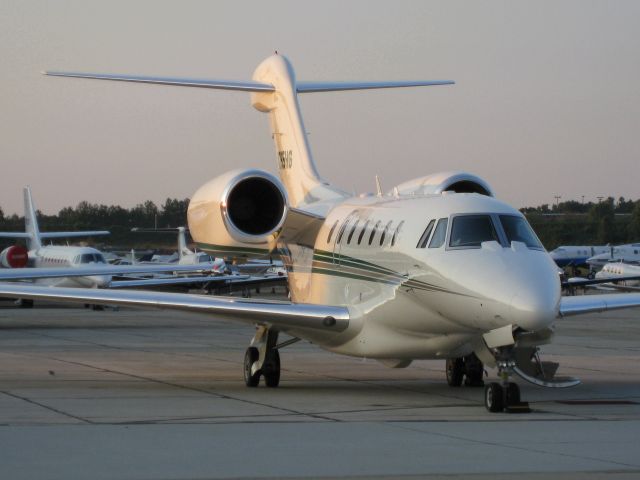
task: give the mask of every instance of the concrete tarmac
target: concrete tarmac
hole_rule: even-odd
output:
[[[444,378],[444,361],[420,361],[403,370],[390,369],[376,362],[339,356],[302,342],[282,350],[282,380],[279,389],[245,387],[242,378],[243,353],[253,334],[253,327],[204,317],[167,312],[131,310],[97,311],[51,305],[19,310],[2,301],[0,305],[0,479],[74,479],[345,478],[468,478],[481,479],[595,478],[626,479],[640,477],[640,310],[560,320],[554,344],[543,348],[544,357],[561,362],[560,373],[580,377],[584,384],[568,390],[543,389],[520,382],[523,399],[531,401],[532,414],[489,414],[482,405],[482,388],[448,388]]]

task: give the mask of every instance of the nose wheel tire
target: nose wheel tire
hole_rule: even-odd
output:
[[[530,411],[528,404],[521,402],[519,386],[515,383],[511,382],[504,386],[494,382],[485,386],[485,393],[484,397],[486,409],[490,412],[501,412],[503,411],[513,413],[526,413]]]
[[[254,363],[258,362],[259,358],[259,353],[257,348],[253,347],[248,347],[245,353],[244,362],[244,378],[246,386],[251,387],[257,387],[259,383],[261,371],[259,370],[252,374],[252,367]]]
[[[504,407],[504,401],[503,390],[502,386],[497,383],[493,382],[485,386],[484,398],[485,402],[485,406],[488,411],[493,413],[503,411]]]
[[[521,403],[520,398],[520,389],[516,383],[510,382],[507,387],[506,392],[507,406],[511,407],[517,405]]]

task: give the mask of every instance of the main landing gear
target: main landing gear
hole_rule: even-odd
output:
[[[261,326],[257,330],[250,347],[247,348],[244,359],[244,376],[245,384],[249,387],[258,387],[261,377],[264,377],[265,385],[272,388],[278,387],[280,380],[280,360],[279,349],[298,341],[299,339],[295,338],[277,345],[278,336],[278,332]]]
[[[446,360],[446,377],[448,385],[454,387],[460,387],[464,381],[465,386],[478,387],[484,386],[483,376],[484,374],[484,367],[482,363],[474,353],[464,357],[454,358]]]
[[[484,399],[486,409],[490,412],[527,413],[531,411],[528,402],[521,402],[519,386],[515,383],[509,381],[511,375],[516,364],[511,357],[510,350],[505,350],[497,361],[498,373],[501,383],[493,382],[485,386]]]

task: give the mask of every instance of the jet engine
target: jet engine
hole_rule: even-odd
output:
[[[3,268],[22,268],[27,266],[28,260],[28,252],[26,248],[20,245],[15,245],[7,248],[0,252],[0,266]]]
[[[254,257],[267,256],[275,248],[276,240],[288,214],[288,200],[286,190],[278,178],[264,171],[258,170],[236,170],[224,174],[203,185],[194,195],[189,204],[188,217],[190,232],[199,247],[218,256],[243,257]]]
[[[396,187],[399,193],[403,195],[418,195],[439,194],[443,192],[448,191],[459,193],[476,193],[493,197],[494,195],[490,185],[478,176],[466,172],[456,171],[449,171],[434,174],[404,182]]]

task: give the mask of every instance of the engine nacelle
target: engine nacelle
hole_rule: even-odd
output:
[[[458,193],[476,193],[493,197],[494,194],[489,184],[479,177],[470,173],[458,171],[449,171],[434,174],[404,182],[396,187],[401,195],[416,195],[439,194],[445,191],[450,191]]]
[[[286,191],[280,180],[266,171],[253,170],[237,170],[226,173],[210,181],[197,190],[190,202],[188,210],[188,222],[191,235],[200,248],[218,256],[243,257],[254,257],[267,256],[276,247],[276,240],[288,213],[288,199]]]
[[[27,266],[28,260],[28,252],[26,248],[22,246],[18,245],[14,245],[7,248],[0,252],[0,265],[4,268],[22,268]]]

